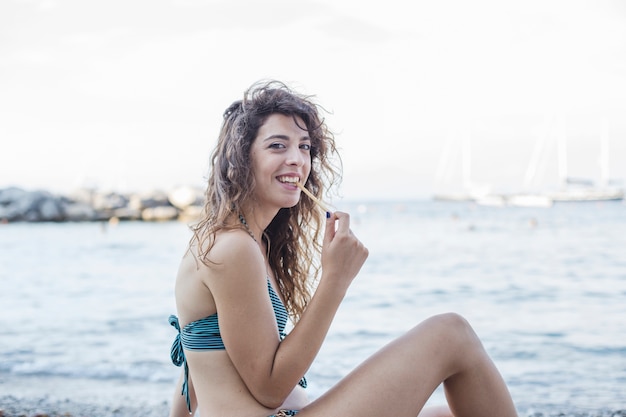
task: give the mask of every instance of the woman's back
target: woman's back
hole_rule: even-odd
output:
[[[227,408],[232,416],[267,416],[273,410],[262,406],[247,388],[226,350],[226,346],[234,348],[246,344],[246,338],[252,335],[252,331],[246,331],[245,326],[235,329],[229,328],[228,323],[239,319],[231,319],[231,312],[237,310],[255,315],[254,311],[248,308],[245,294],[236,297],[216,300],[210,288],[216,287],[227,294],[241,293],[242,280],[265,282],[263,293],[251,297],[271,306],[272,333],[279,339],[287,320],[287,313],[277,292],[269,277],[264,272],[265,267],[261,251],[250,237],[240,230],[218,232],[210,254],[211,266],[199,261],[197,247],[191,247],[182,260],[179,268],[175,289],[183,347],[195,391],[198,397],[201,415],[218,414]],[[308,403],[305,393],[301,392],[290,397],[291,407],[300,409]],[[249,269],[258,270],[256,274],[250,275]],[[248,260],[243,263],[236,254]],[[240,278],[228,281],[230,276],[236,276]],[[184,340],[193,340],[192,346]],[[299,386],[295,391],[302,391]]]

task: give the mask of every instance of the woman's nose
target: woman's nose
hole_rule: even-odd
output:
[[[287,164],[290,165],[302,166],[304,163],[304,156],[302,152],[299,147],[291,147],[288,152],[287,157]]]

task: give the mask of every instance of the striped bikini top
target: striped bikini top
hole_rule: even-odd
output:
[[[181,395],[185,395],[188,408],[191,413],[191,407],[188,389],[188,367],[185,355],[184,350],[198,351],[219,350],[225,350],[225,346],[221,337],[219,326],[217,312],[209,316],[189,323],[181,330],[178,318],[174,315],[170,315],[169,320],[170,325],[176,328],[179,331],[172,345],[170,355],[174,365],[184,367],[184,378]],[[274,290],[268,278],[267,283],[269,295],[274,311],[276,318],[277,325],[281,340],[286,336],[284,331],[288,318],[288,314],[282,302]],[[303,377],[299,383],[302,387],[306,388],[306,379]]]

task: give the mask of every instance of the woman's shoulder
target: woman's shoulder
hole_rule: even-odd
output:
[[[239,265],[244,261],[248,262],[253,261],[258,261],[263,262],[263,257],[256,242],[243,230],[236,229],[234,230],[222,230],[216,234],[214,244],[209,254],[211,261],[218,265],[226,265],[224,266]]]
[[[245,299],[245,293],[250,290],[254,293],[260,288],[264,288],[266,273],[265,261],[257,242],[250,237],[244,230],[229,230],[220,232],[216,236],[214,244],[209,254],[211,262],[210,272],[205,275],[205,282],[214,297],[223,300]]]
[[[197,243],[192,244],[183,259],[179,268],[176,284],[176,295],[186,300],[185,307],[194,304],[189,300],[198,300],[196,306],[203,306],[192,312],[184,315],[181,311],[181,318],[185,317],[194,319],[206,316],[208,310],[214,311],[216,307],[206,308],[215,304],[214,300],[215,292],[219,292],[227,288],[239,289],[246,277],[264,274],[265,269],[263,256],[256,243],[245,231],[238,230],[220,231],[216,235],[212,246],[204,261],[199,251]]]

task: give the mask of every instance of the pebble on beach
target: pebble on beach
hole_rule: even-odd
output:
[[[55,400],[48,398],[18,398],[14,396],[2,396],[0,399],[0,417],[109,417],[113,416],[118,417],[161,417],[169,414],[169,406],[167,401],[163,401],[157,406],[147,406],[144,404],[137,404],[136,406],[120,405],[102,405],[81,403],[72,401],[68,399],[62,400]]]
[[[169,415],[169,404],[165,400],[157,406],[148,407],[140,405],[134,406],[108,406],[76,403],[69,400],[31,399],[19,399],[13,396],[0,397],[0,417],[129,417],[152,417]],[[542,412],[534,411],[520,412],[519,417],[626,417],[626,410],[601,410],[597,411],[569,412]]]

